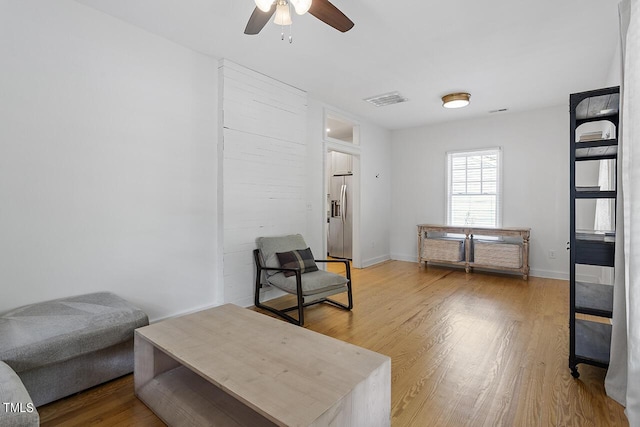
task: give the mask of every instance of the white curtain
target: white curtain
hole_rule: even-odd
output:
[[[626,407],[626,412],[630,426],[640,426],[640,145],[640,73],[640,0],[623,0],[620,4],[621,29],[623,60],[623,70],[621,138],[619,142],[619,180],[622,184],[619,189],[617,218],[616,254],[613,327],[610,365],[605,382],[607,393]]]

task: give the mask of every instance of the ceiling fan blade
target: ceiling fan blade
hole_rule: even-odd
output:
[[[327,0],[313,0],[310,8],[309,13],[325,23],[342,32],[345,32],[351,29],[355,25],[352,21],[331,3]]]
[[[276,8],[273,4],[271,8],[268,12],[264,12],[257,7],[254,10],[245,28],[244,33],[250,35],[255,35],[259,33],[271,18],[275,12]]]

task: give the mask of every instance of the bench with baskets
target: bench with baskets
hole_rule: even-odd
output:
[[[418,226],[418,261],[421,265],[429,263],[454,265],[464,267],[467,272],[471,272],[474,267],[478,268],[518,273],[522,274],[524,279],[528,279],[529,269],[528,257],[529,249],[530,228],[497,228],[435,225],[422,224]]]

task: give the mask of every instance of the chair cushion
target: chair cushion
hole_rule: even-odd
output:
[[[301,234],[291,235],[267,237],[260,237],[256,240],[257,246],[261,253],[265,267],[272,267],[277,268],[281,266],[277,258],[276,252],[285,252],[295,250],[302,250],[308,247]],[[267,277],[280,273],[276,271],[265,271]]]
[[[341,275],[319,269],[318,271],[310,272],[302,276],[302,290],[303,296],[307,296],[334,290],[338,293],[347,290],[347,278]],[[283,273],[278,273],[268,278],[268,283],[280,289],[289,293],[296,294],[297,289],[295,276],[286,277]]]
[[[280,252],[276,253],[278,259],[281,267],[286,268],[299,268],[302,274],[319,270],[317,266],[310,248],[302,250],[295,250],[287,252]],[[287,278],[296,274],[292,271],[284,271],[283,273]]]

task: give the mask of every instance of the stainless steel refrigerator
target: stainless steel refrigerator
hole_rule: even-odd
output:
[[[352,259],[352,176],[353,175],[335,175],[330,178],[330,210],[329,227],[328,248],[329,256],[339,258]]]

